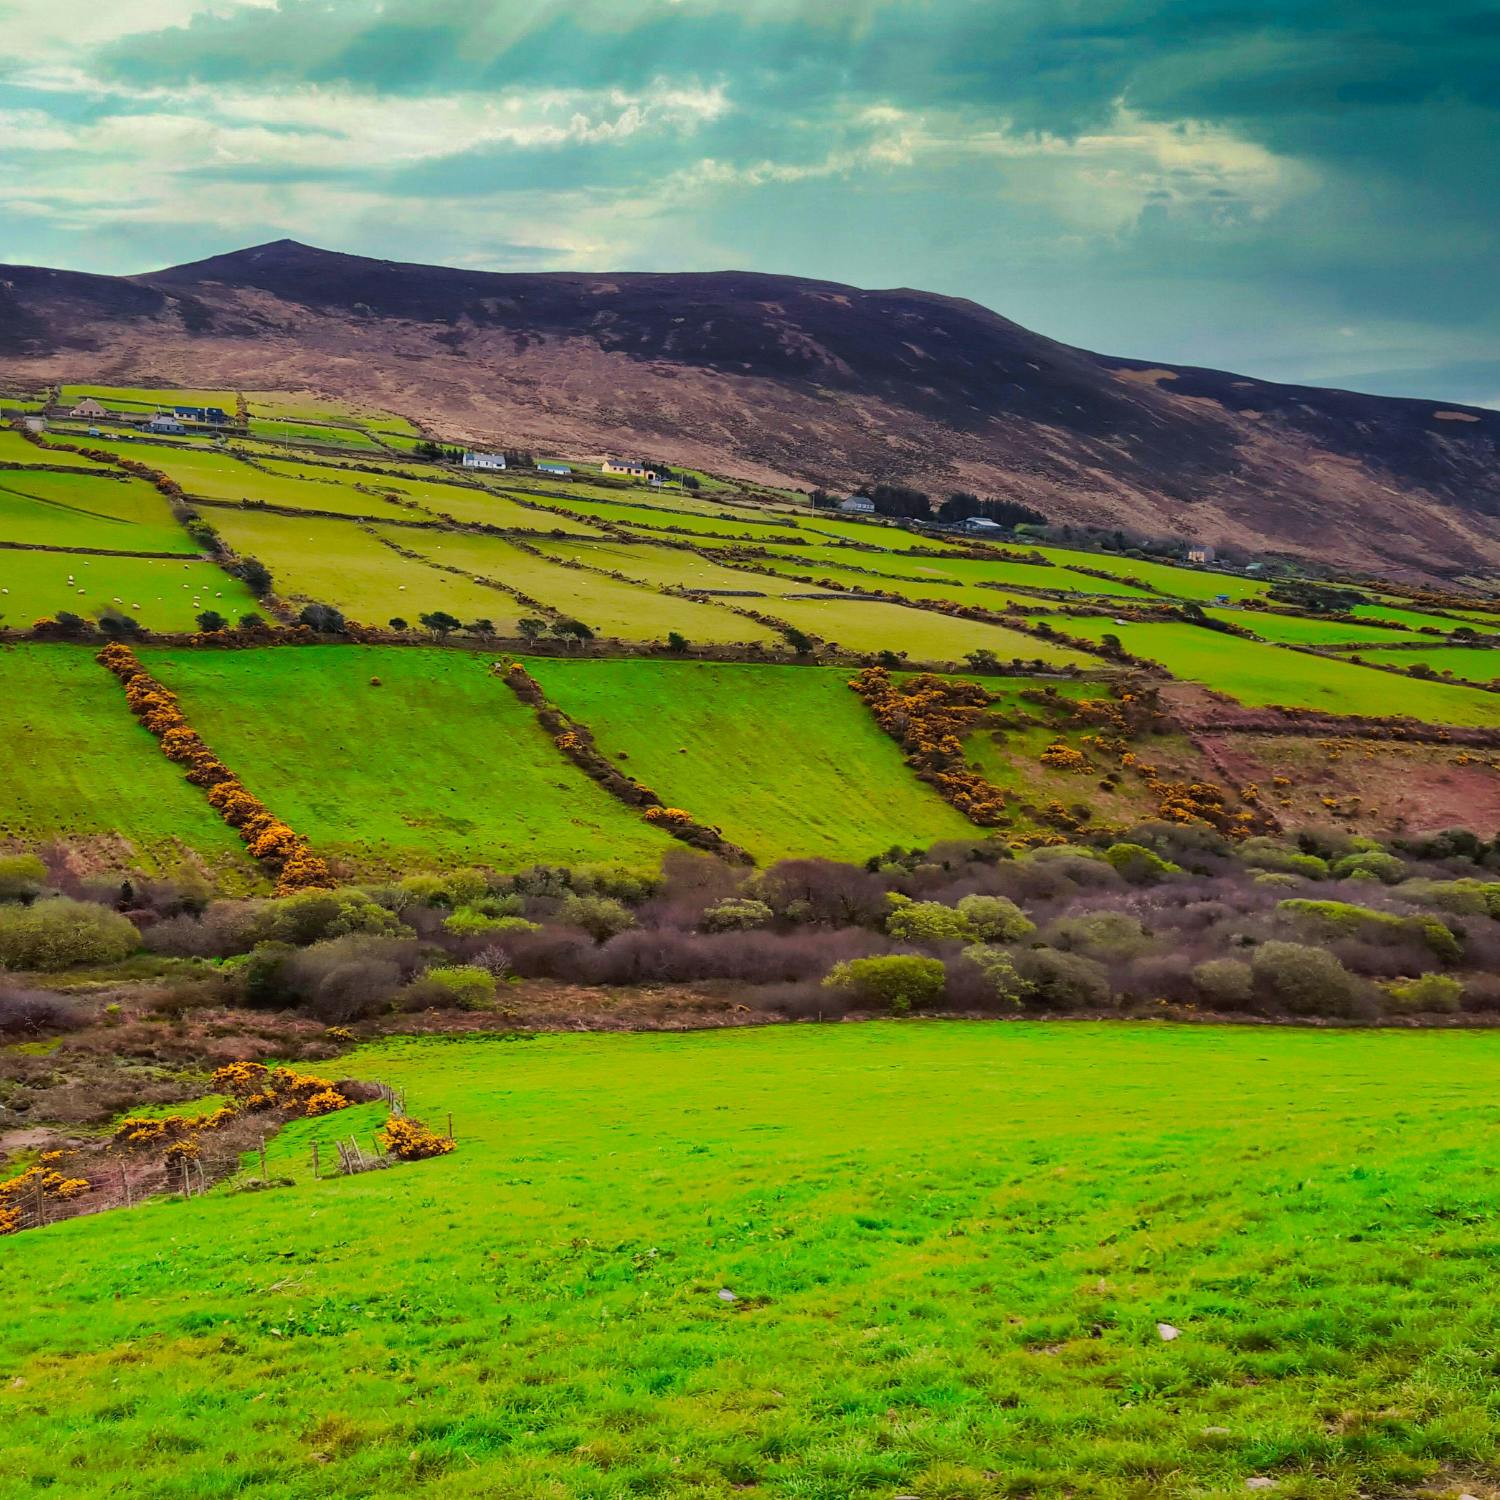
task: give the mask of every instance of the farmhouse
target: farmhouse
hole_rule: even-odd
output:
[[[559,476],[566,476],[572,473],[571,467],[566,464],[554,461],[538,461],[535,466],[538,472]]]
[[[231,419],[221,407],[174,406],[173,414],[179,421],[213,425],[227,425]]]
[[[90,396],[85,396],[70,410],[69,415],[73,417],[94,418],[99,418],[107,416],[107,410],[97,399]]]
[[[862,495],[854,495],[840,502],[838,508],[841,512],[853,514],[864,514],[873,513],[875,509],[873,501]]]
[[[506,461],[504,455],[499,453],[465,451],[462,456],[462,466],[466,468],[489,470],[506,470]]]
[[[970,533],[1000,533],[1005,528],[995,521],[985,517],[975,516],[965,519],[961,524],[960,530]]]
[[[1189,547],[1186,554],[1187,563],[1205,564],[1213,562],[1216,556],[1215,549],[1211,546],[1204,544],[1196,544]]]
[[[173,415],[157,414],[146,425],[146,430],[154,433],[183,434],[186,430],[184,424]]]
[[[606,459],[602,465],[602,472],[608,474],[615,474],[638,478],[656,478],[655,473],[643,465],[630,463],[621,463]]]

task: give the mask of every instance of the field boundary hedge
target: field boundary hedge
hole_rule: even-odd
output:
[[[336,882],[325,860],[313,852],[307,839],[275,816],[214,753],[187,720],[175,695],[149,673],[129,647],[113,642],[98,652],[95,659],[122,683],[131,712],[158,741],[167,758],[186,767],[186,780],[206,791],[207,799],[227,824],[238,832],[252,857],[265,864],[276,873],[276,894],[283,895],[304,889],[332,887]]]

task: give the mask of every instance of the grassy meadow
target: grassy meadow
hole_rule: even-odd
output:
[[[0,744],[5,747],[5,773],[0,776],[0,847],[16,842],[33,846],[57,840],[101,857],[105,863],[160,869],[174,866],[186,854],[217,868],[232,883],[249,868],[239,841],[130,715],[120,686],[94,661],[91,649],[70,646],[23,643],[0,647]]]
[[[595,785],[558,753],[527,707],[490,671],[491,659],[476,654],[393,647],[330,647],[250,652],[143,650],[141,659],[180,699],[189,720],[248,787],[325,854],[364,874],[480,863],[511,870],[536,862],[591,862],[654,868],[671,841]]]
[[[1492,1368],[1500,1324],[1493,1215],[1500,1039],[1489,1033],[1307,1031],[1073,1024],[887,1022],[701,1033],[392,1040],[341,1058],[338,1070],[403,1086],[413,1113],[441,1125],[451,1110],[459,1145],[453,1156],[354,1178],[311,1181],[309,1141],[375,1127],[376,1108],[291,1126],[270,1144],[271,1170],[295,1186],[152,1205],[25,1233],[6,1245],[9,1315],[0,1325],[0,1489],[89,1500],[347,1500],[386,1497],[624,1500],[628,1497],[977,1500],[1016,1495],[1133,1500],[1239,1494],[1256,1478],[1295,1500],[1486,1492],[1500,1438]]]
[[[847,685],[848,670],[655,661],[596,662],[538,658],[526,664],[553,702],[588,726],[611,759],[624,751],[622,767],[657,791],[668,804],[685,808],[764,861],[813,855],[860,861],[895,844],[906,846],[971,835],[974,827],[909,772],[898,749]]]
[[[1455,679],[1486,685],[1500,678],[1500,649],[1493,648],[1437,645],[1429,648],[1406,650],[1364,650],[1358,653],[1364,660],[1405,669],[1419,663],[1427,665],[1440,674],[1451,673]],[[1497,703],[1497,717],[1500,717],[1500,703]]]
[[[0,469],[0,540],[59,548],[80,547],[118,551],[196,553],[199,547],[173,517],[166,500],[150,483],[101,470],[79,473]]]

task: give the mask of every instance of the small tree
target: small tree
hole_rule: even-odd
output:
[[[404,617],[391,617],[388,621],[388,625],[390,629],[401,634],[409,628],[408,622]]]
[[[256,558],[244,557],[226,570],[239,577],[256,597],[264,599],[272,590],[273,578],[268,568]]]
[[[420,614],[419,623],[437,639],[446,639],[449,634],[462,627],[462,622],[456,617],[445,611],[440,610]]]
[[[788,642],[798,656],[805,656],[810,654],[814,648],[813,638],[795,627],[787,627],[784,633]]]
[[[547,631],[547,621],[536,617],[523,617],[517,623],[517,628],[522,637],[529,641],[534,641]]]
[[[196,615],[196,622],[200,631],[207,633],[216,633],[225,630],[228,625],[227,619],[219,612],[208,608]]]
[[[300,623],[320,634],[346,634],[347,626],[343,613],[337,607],[324,603],[312,603],[303,608],[298,617]]]
[[[891,955],[850,960],[837,964],[823,981],[823,986],[860,1003],[883,1006],[894,1014],[902,1014],[936,1003],[942,996],[945,980],[945,969],[941,960],[913,955]]]
[[[469,632],[484,639],[493,638],[496,632],[493,621],[487,618],[481,618],[472,622],[466,627]]]
[[[690,644],[687,638],[675,630],[668,633],[667,642],[669,649],[675,654],[682,654],[686,652]]]

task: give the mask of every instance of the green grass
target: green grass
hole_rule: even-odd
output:
[[[1358,653],[1364,660],[1404,668],[1423,663],[1440,673],[1451,672],[1454,678],[1470,682],[1487,684],[1500,678],[1500,648],[1434,646],[1415,650],[1364,650]],[[1496,713],[1500,719],[1500,700],[1497,700]]]
[[[1415,630],[1427,627],[1439,630],[1447,634],[1465,622],[1457,617],[1432,614],[1383,603],[1352,606],[1350,613],[1365,619],[1388,621]]]
[[[0,463],[33,466],[60,467],[97,470],[98,466],[82,456],[60,449],[47,450],[28,441],[20,433],[0,426]],[[0,469],[0,479],[4,478],[7,471]]]
[[[200,549],[173,517],[165,498],[149,483],[97,468],[80,474],[0,469],[0,540],[58,547],[89,547],[120,551],[195,553]]]
[[[232,418],[236,409],[236,394],[232,391],[207,391],[178,388],[141,388],[92,385],[66,385],[61,388],[59,401],[70,408],[86,396],[92,396],[110,409],[153,410],[158,406],[179,405],[205,407],[218,406]]]
[[[1110,619],[1057,617],[1051,623],[1064,632],[1098,641],[1106,632],[1117,636],[1127,651],[1162,664],[1175,676],[1208,684],[1250,706],[1279,705],[1320,709],[1339,714],[1378,716],[1406,715],[1435,724],[1490,726],[1500,724],[1500,699],[1471,688],[1396,678],[1350,662],[1243,639],[1183,623],[1115,623]]]
[[[350,1179],[311,1181],[309,1144],[374,1127],[375,1108],[293,1126],[271,1143],[271,1171],[296,1177],[294,1188],[149,1205],[22,1234],[6,1244],[7,1316],[0,1324],[0,1479],[9,1494],[64,1493],[72,1500],[326,1500],[427,1495],[452,1500],[727,1500],[743,1494],[793,1500],[1002,1497],[1186,1500],[1240,1494],[1254,1475],[1296,1500],[1489,1491],[1500,1434],[1491,1369],[1500,1328],[1493,1215],[1500,1037],[1475,1034],[910,1022],[671,1035],[549,1036],[529,1042],[392,1040],[341,1059],[338,1071],[391,1080],[430,1123],[453,1113],[459,1149],[450,1157]]]
[[[780,637],[771,629],[715,605],[662,594],[642,586],[533,555],[498,537],[410,532],[397,539],[424,556],[512,586],[571,617],[580,619],[599,635],[630,641],[664,641],[670,631],[678,631],[691,641],[717,643],[756,641],[779,645]]]
[[[1396,625],[1388,625],[1376,620],[1351,624],[1345,622],[1279,614],[1258,610],[1209,609],[1205,612],[1211,617],[1240,626],[1271,642],[1308,645],[1334,645],[1369,641],[1413,639],[1410,632]]]
[[[736,664],[536,659],[527,664],[552,701],[590,726],[607,755],[628,754],[621,767],[656,790],[669,805],[684,807],[765,862],[787,857],[816,855],[860,861],[895,844],[910,846],[976,833],[972,825],[911,774],[898,748],[848,686],[846,670]]]
[[[105,607],[117,608],[152,630],[185,631],[195,629],[195,615],[213,608],[232,620],[240,613],[260,610],[259,603],[241,583],[210,562],[179,563],[175,561],[0,549],[0,623],[15,627],[29,627],[36,619],[65,610],[92,619]]]
[[[446,518],[464,524],[474,523],[539,533],[560,532],[577,536],[600,536],[600,530],[568,512],[529,507],[488,488],[401,475],[383,475],[363,475],[363,482],[383,492],[405,497],[430,516]]]
[[[0,776],[0,844],[62,841],[111,866],[171,867],[189,851],[226,875],[243,880],[249,868],[239,840],[161,752],[155,740],[130,716],[120,685],[95,662],[89,648],[29,643],[0,648],[0,742],[5,748],[6,773]]]
[[[452,651],[365,647],[309,647],[243,652],[147,651],[142,658],[177,693],[191,722],[247,786],[320,850],[362,872],[476,864],[511,870],[536,862],[601,862],[653,867],[672,842],[592,783],[557,751],[530,712],[491,671],[489,657]]]
[[[1263,580],[1228,574],[1180,567],[1153,561],[1070,549],[1039,547],[1037,551],[1060,565],[1095,569],[1121,578],[1130,577],[1150,585],[1163,595],[1202,602],[1213,600],[1222,594],[1232,600],[1264,596],[1268,586]]]
[[[271,421],[252,416],[248,423],[249,434],[253,437],[273,442],[315,444],[363,450],[376,454],[382,451],[378,442],[365,432],[356,428],[281,421]]]

